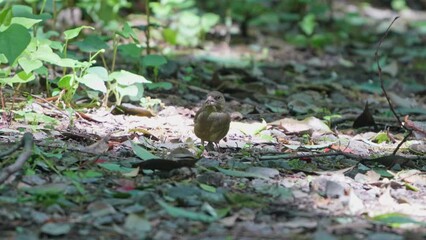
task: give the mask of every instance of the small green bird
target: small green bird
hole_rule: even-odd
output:
[[[207,94],[207,98],[203,104],[203,105],[197,112],[194,119],[194,131],[196,136],[200,138],[203,146],[204,146],[204,141],[208,142],[206,149],[209,151],[214,150],[213,143],[217,146],[220,140],[226,136],[229,130],[231,119],[230,115],[226,112],[223,111],[223,107],[225,100],[223,94],[217,91],[213,91]]]

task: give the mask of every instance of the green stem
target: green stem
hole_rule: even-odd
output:
[[[101,54],[100,56],[105,69],[106,69],[109,74],[110,72],[108,69],[108,68],[104,54]]]
[[[46,0],[43,0],[42,7],[41,5],[40,16],[44,11],[44,9],[46,4]]]
[[[113,57],[112,61],[111,72],[113,72],[115,68],[115,64],[117,52],[118,46],[117,34],[115,34],[113,40]]]
[[[68,39],[66,39],[65,42],[63,50],[63,55],[65,59],[67,55],[67,51]],[[63,75],[65,75],[67,70],[67,69],[65,66],[63,69]]]

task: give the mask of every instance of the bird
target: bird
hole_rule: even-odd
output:
[[[213,143],[215,143],[217,147],[220,140],[224,138],[227,134],[229,130],[230,126],[231,118],[229,114],[223,110],[225,101],[223,94],[218,91],[212,91],[207,94],[207,97],[203,104],[201,108],[196,112],[194,120],[194,132],[197,137],[201,139],[201,143],[204,148],[204,142],[207,141],[208,143],[205,149],[208,151],[214,151]]]

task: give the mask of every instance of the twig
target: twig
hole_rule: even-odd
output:
[[[382,69],[379,62],[379,51],[383,41],[386,37],[388,34],[390,29],[393,24],[399,17],[400,16],[396,16],[386,30],[385,33],[380,40],[376,49],[375,54],[375,59],[377,64],[378,70],[378,77],[380,81],[381,88],[387,101],[390,108],[390,109],[401,126],[403,126],[402,122],[396,113],[386,91],[384,87],[384,82],[382,78]]]
[[[27,132],[28,133],[25,133],[21,141],[21,146],[23,146],[23,152],[20,154],[15,163],[12,164],[3,169],[0,173],[0,184],[3,184],[10,176],[18,171],[23,167],[24,163],[28,160],[32,153],[33,145],[33,136],[31,133]]]
[[[397,114],[384,87],[384,82],[382,78],[382,70],[379,61],[379,50],[383,41],[386,37],[388,34],[390,29],[393,24],[399,17],[398,15],[397,17],[395,17],[386,30],[385,33],[380,40],[377,47],[375,54],[375,59],[377,64],[378,70],[378,75],[380,82],[381,88],[390,108],[391,111],[397,120],[400,126],[401,127],[407,131],[408,131],[408,133],[404,138],[398,145],[391,155],[395,156],[399,149],[412,133],[413,132],[406,127],[405,127],[403,123]],[[394,161],[392,165],[394,165],[396,161]]]
[[[408,133],[404,136],[403,140],[399,143],[393,152],[392,155],[396,155],[397,152],[402,145],[408,138],[412,133],[412,130],[408,130]]]

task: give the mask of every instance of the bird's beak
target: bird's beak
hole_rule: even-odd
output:
[[[205,102],[206,105],[213,105],[215,103],[215,99],[211,96],[208,96]]]

